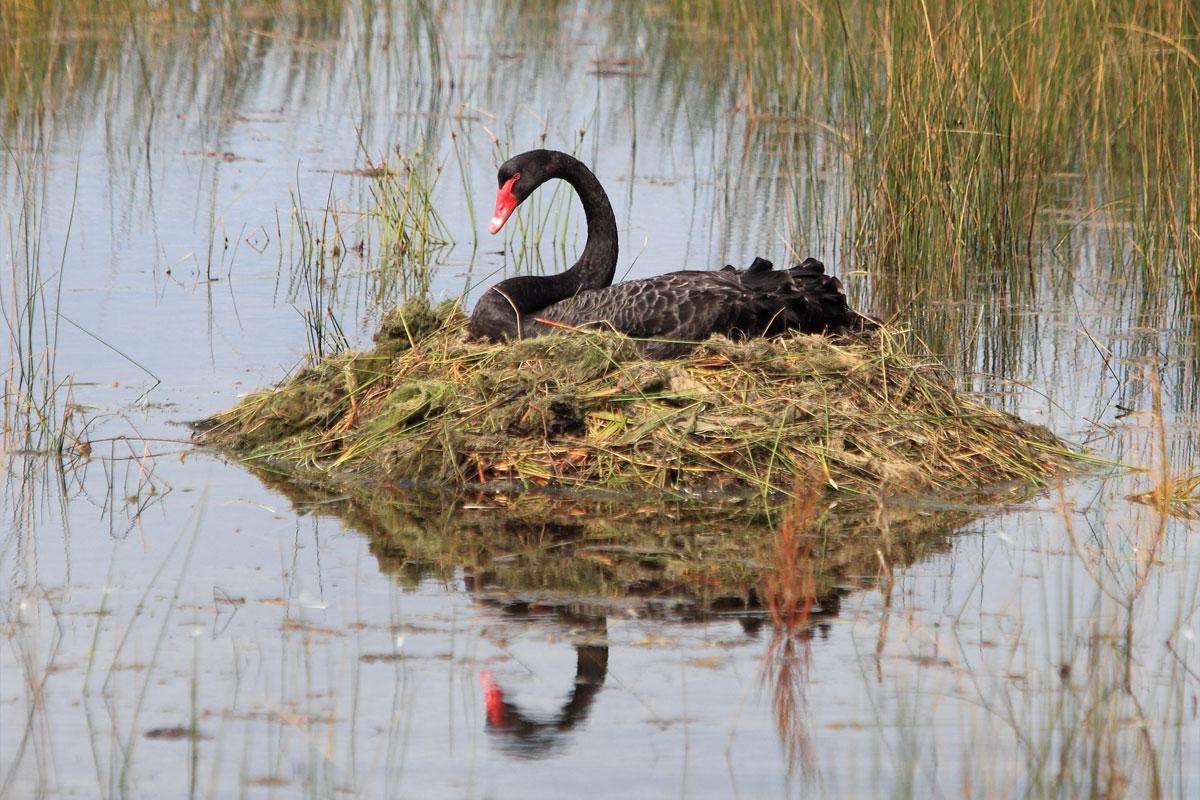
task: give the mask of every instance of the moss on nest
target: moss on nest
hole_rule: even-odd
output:
[[[808,475],[826,491],[843,495],[978,489],[1008,481],[1038,487],[1078,455],[1049,431],[993,409],[955,390],[944,369],[930,356],[909,352],[887,328],[857,339],[800,335],[737,342],[715,337],[681,359],[659,362],[642,360],[629,338],[606,332],[584,332],[499,344],[471,343],[464,338],[465,318],[453,303],[434,307],[416,300],[390,313],[369,352],[337,354],[197,425],[200,441],[234,451],[244,459],[332,481],[365,477],[465,486],[526,485],[663,492],[695,496],[789,493],[796,475]]]

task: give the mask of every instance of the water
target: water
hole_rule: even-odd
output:
[[[454,298],[517,268],[557,269],[581,243],[580,214],[560,199],[522,212],[527,226],[548,220],[538,253],[484,234],[499,159],[536,145],[576,149],[597,169],[617,212],[623,251],[617,276],[814,253],[844,274],[850,258],[834,209],[842,181],[828,166],[790,164],[772,136],[748,129],[726,77],[673,68],[671,57],[596,10],[503,4],[336,10],[312,3],[284,15],[256,9],[189,27],[147,18],[134,29],[84,19],[51,33],[72,79],[34,105],[25,97],[5,132],[5,289],[11,363],[19,366],[19,315],[28,251],[52,290],[62,274],[54,368],[59,406],[78,404],[92,456],[61,475],[6,436],[3,632],[0,666],[0,772],[5,796],[466,796],[886,794],[1195,794],[1199,773],[1197,613],[1200,564],[1194,524],[1125,499],[1154,485],[1153,471],[1079,480],[1023,506],[970,519],[932,504],[922,513],[947,516],[949,532],[919,546],[882,540],[842,567],[842,587],[789,636],[752,609],[573,597],[549,574],[538,591],[506,592],[503,580],[461,567],[446,575],[397,560],[383,531],[329,500],[295,502],[235,464],[189,446],[183,423],[228,406],[238,393],[272,383],[304,359],[306,297],[288,292],[297,249],[292,206],[319,223],[333,207],[347,243],[369,245],[341,262],[336,310],[352,341],[363,342],[394,295],[372,275],[380,248],[367,218],[368,180],[351,172],[392,149],[422,150],[444,166],[434,197],[454,244],[439,248],[430,292]],[[946,356],[997,403],[1126,463],[1161,470],[1160,437],[1174,473],[1193,474],[1195,351],[1182,320],[1153,323],[1107,274],[1106,240],[1066,208],[1066,249],[1043,255],[1037,303],[1007,305],[1008,336],[980,335]],[[987,293],[954,302],[963,320],[994,319]],[[922,296],[907,319],[932,341],[943,332],[919,311],[942,301]],[[812,222],[799,222],[787,186],[800,169]],[[870,276],[848,274],[848,287],[871,308]],[[1162,412],[1155,416],[1151,376],[1161,374]],[[450,518],[503,512],[456,506]]]

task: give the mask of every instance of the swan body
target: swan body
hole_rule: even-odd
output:
[[[490,226],[493,233],[499,230],[517,205],[544,181],[558,176],[572,184],[582,199],[588,226],[588,240],[578,262],[569,270],[552,276],[522,276],[505,280],[488,289],[477,303],[468,325],[471,337],[495,341],[534,336],[580,328],[607,328],[646,341],[640,346],[649,357],[666,358],[682,355],[714,333],[736,338],[776,335],[790,329],[814,333],[860,330],[873,322],[849,309],[838,279],[825,274],[823,263],[811,258],[791,269],[775,270],[770,262],[758,257],[748,269],[687,270],[611,285],[618,252],[615,220],[608,199],[592,172],[574,158],[556,151],[536,150],[512,158],[500,167],[496,211]]]

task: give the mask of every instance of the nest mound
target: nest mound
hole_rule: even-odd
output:
[[[932,357],[909,352],[887,328],[854,339],[803,335],[735,342],[717,337],[673,361],[645,361],[630,338],[606,332],[584,332],[497,344],[466,341],[464,316],[453,303],[434,307],[417,300],[391,312],[376,335],[374,350],[334,355],[196,425],[199,439],[265,467],[333,482],[352,477],[484,487],[541,486],[627,491],[646,490],[692,496],[789,493],[798,474],[835,493],[874,496],[881,492],[976,490],[1010,481],[1036,488],[1079,455],[1046,429],[992,409],[954,389],[947,373]]]

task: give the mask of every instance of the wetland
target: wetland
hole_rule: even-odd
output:
[[[0,0],[4,388],[0,619],[0,797],[665,796],[1195,796],[1200,782],[1200,466],[1196,465],[1200,218],[1200,18],[1187,3],[778,2],[524,0],[379,2],[171,0]],[[886,322],[886,346],[788,339],[792,367],[895,414],[866,431],[831,429],[830,403],[783,395],[771,401],[826,409],[820,419],[746,403],[742,430],[695,408],[696,392],[747,396],[738,381],[766,359],[761,345],[714,344],[682,368],[640,364],[634,381],[605,365],[566,385],[548,351],[581,368],[620,361],[621,342],[588,337],[470,349],[444,327],[499,278],[561,271],[583,246],[583,218],[566,186],[531,196],[497,238],[485,231],[500,162],[537,146],[575,152],[608,187],[622,242],[618,281],[679,269],[819,258],[842,280],[853,306]],[[381,434],[482,402],[444,384],[454,359],[514,360],[545,372],[495,428],[462,432],[487,459],[456,461],[453,447],[407,449]],[[483,449],[478,442],[536,419],[590,432],[594,452]],[[317,375],[343,406],[298,428],[294,409],[264,414],[256,391]],[[381,429],[357,423],[373,401],[370,358],[386,348],[416,380]],[[440,364],[397,346],[396,309],[442,308]],[[709,437],[680,463],[642,421],[691,408],[679,430]],[[188,423],[241,410],[237,448],[197,447]],[[644,490],[725,472],[736,476],[719,499]],[[287,458],[250,437],[264,420],[290,426]],[[951,400],[901,407],[891,391],[913,386]],[[969,447],[1008,424],[1020,449]],[[791,450],[761,421],[794,426]],[[356,465],[352,479],[327,480],[332,462]],[[534,402],[569,390],[582,406]]]

